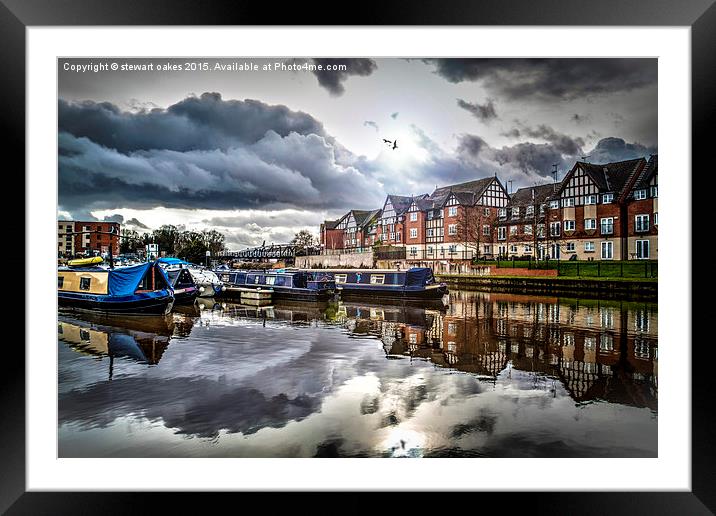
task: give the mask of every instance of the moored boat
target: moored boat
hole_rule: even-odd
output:
[[[189,263],[177,258],[159,258],[157,261],[164,270],[168,277],[173,290],[175,299],[174,306],[193,304],[200,292],[188,268]]]
[[[174,302],[174,295],[167,276],[160,266],[155,261],[134,266],[109,269],[98,267],[62,267],[58,269],[58,305],[62,307],[99,312],[144,315],[162,315],[170,312]]]
[[[381,269],[325,269],[317,271],[326,274],[335,281],[335,285],[342,298],[351,297],[370,297],[374,299],[407,300],[441,300],[448,292],[447,284],[436,282],[431,268],[423,267],[415,267],[407,270]]]
[[[273,290],[273,299],[285,299],[309,301],[325,301],[334,296],[335,286],[333,280],[324,274],[314,274],[314,271],[287,270],[283,269],[267,270],[225,270],[217,269],[217,275],[227,288],[222,294],[233,297],[239,296],[242,291],[246,289],[264,290],[269,289]]]

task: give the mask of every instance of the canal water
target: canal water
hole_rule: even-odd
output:
[[[164,318],[152,317],[119,318],[66,312],[58,313],[59,457],[657,457],[657,304],[453,291],[448,307],[371,304],[367,302],[280,304],[262,310],[216,300],[201,300]]]

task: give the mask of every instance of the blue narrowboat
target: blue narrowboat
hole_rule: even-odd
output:
[[[312,271],[288,270],[284,269],[266,270],[227,270],[217,269],[214,271],[227,288],[222,294],[229,296],[238,296],[241,289],[272,289],[274,299],[288,299],[300,301],[326,301],[335,295],[335,285],[333,279],[326,273],[316,274]]]
[[[389,269],[329,269],[323,271],[334,279],[336,288],[342,298],[355,297],[371,297],[375,299],[406,300],[441,300],[448,292],[447,284],[436,282],[431,268],[423,267],[414,267],[404,271]]]
[[[177,258],[167,257],[157,259],[157,261],[166,273],[172,287],[175,299],[174,306],[185,305],[192,305],[199,294],[199,289],[194,280],[188,268],[190,264],[183,260]]]
[[[158,315],[167,314],[171,311],[174,301],[173,291],[168,278],[162,268],[155,261],[134,266],[114,268],[88,267],[62,267],[58,269],[58,305],[62,307],[108,313],[147,315]]]

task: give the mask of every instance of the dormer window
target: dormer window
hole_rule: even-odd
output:
[[[550,209],[558,209],[559,207],[559,201],[557,200],[552,200],[554,201],[550,201],[549,205]]]
[[[571,197],[563,200],[563,206],[566,207],[572,207],[575,205],[575,201],[573,197]]]
[[[637,200],[641,200],[646,199],[647,195],[647,193],[645,189],[634,190],[634,199]]]
[[[507,212],[506,208],[499,208],[498,213],[499,218],[502,219],[506,218],[507,214]]]
[[[613,198],[614,194],[612,193],[607,193],[602,195],[602,203],[604,204],[608,204],[613,202]]]
[[[585,195],[584,201],[585,205],[592,205],[597,204],[597,195],[587,195],[586,197]]]

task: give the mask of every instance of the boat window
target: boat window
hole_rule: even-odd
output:
[[[64,277],[62,276],[58,276],[58,288],[62,288],[63,287],[63,283]]]
[[[89,277],[81,277],[80,280],[80,290],[90,290],[91,278]]]
[[[370,279],[370,283],[373,284],[384,284],[385,279],[385,275],[383,274],[372,274]]]
[[[230,275],[228,274],[221,274],[220,279],[223,282],[230,282]]]
[[[274,285],[276,280],[276,276],[267,276],[266,279],[266,284],[270,285]]]
[[[80,334],[80,339],[83,341],[90,341],[90,332],[85,329],[80,329],[79,336]]]
[[[336,274],[335,277],[335,282],[338,283],[345,283],[347,279],[347,274]]]

